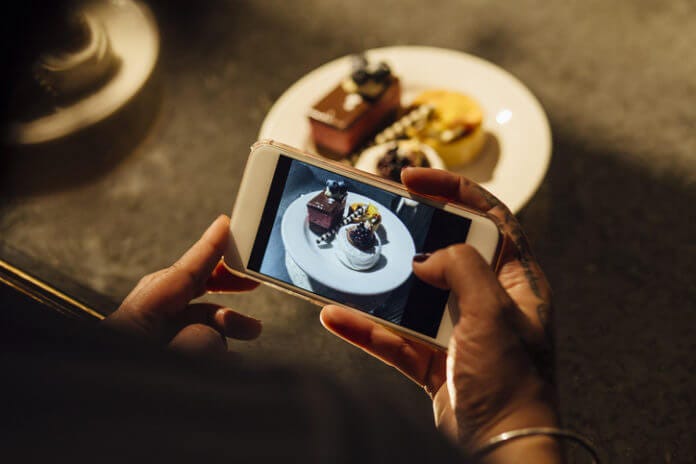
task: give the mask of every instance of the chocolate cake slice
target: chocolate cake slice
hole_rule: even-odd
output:
[[[311,199],[307,204],[308,217],[310,228],[316,233],[324,233],[331,229],[341,221],[345,209],[347,192],[347,187],[343,181],[328,180],[325,190],[321,192]]]
[[[309,118],[313,140],[318,149],[324,154],[340,159],[351,153],[394,119],[400,107],[401,88],[399,80],[384,62],[371,67],[363,57],[359,57],[350,76],[342,82],[311,108]]]

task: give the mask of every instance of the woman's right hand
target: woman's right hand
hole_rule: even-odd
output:
[[[504,432],[529,427],[557,427],[553,388],[540,375],[522,337],[516,327],[515,319],[520,309],[501,285],[491,268],[474,248],[463,243],[435,252],[424,261],[414,264],[414,273],[422,280],[437,287],[453,291],[458,312],[449,345],[446,366],[446,382],[433,396],[433,405],[437,424],[440,430],[452,437],[468,451],[473,452],[490,438]],[[556,462],[557,452],[553,439],[532,439],[536,443],[532,452],[528,449],[524,452],[525,460],[532,462]],[[528,440],[514,443],[515,453],[519,455],[520,447],[530,448]],[[511,452],[509,445],[498,450],[498,454]],[[539,443],[543,444],[540,449],[534,449]]]
[[[440,250],[413,265],[415,275],[431,285],[452,290],[459,310],[447,354],[388,330],[354,311],[336,306],[326,306],[322,312],[322,322],[329,330],[400,370],[431,393],[437,426],[468,451],[473,451],[497,434],[519,428],[557,425],[553,388],[546,373],[549,366],[542,365],[551,349],[547,316],[550,305],[550,290],[541,270],[532,257],[516,220],[505,207],[477,185],[445,171],[410,169],[403,173],[404,184],[415,193],[441,197],[487,214],[498,223],[506,239],[498,276],[472,247],[462,244]],[[554,441],[544,436],[511,442],[488,457],[504,463],[510,455],[521,453],[536,462],[559,462],[560,458]]]

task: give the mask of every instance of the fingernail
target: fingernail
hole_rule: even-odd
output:
[[[256,338],[263,332],[263,324],[260,320],[238,313],[233,310],[225,308],[224,319],[224,323],[225,335],[229,337],[241,340],[251,340]]]
[[[263,325],[263,321],[261,320],[247,315],[241,314],[234,310],[230,308],[221,308],[224,312],[226,320],[228,317],[236,320],[237,319],[241,317],[247,319],[253,320],[261,325]]]
[[[413,261],[417,263],[422,263],[426,261],[432,254],[433,253],[419,253],[413,256]]]

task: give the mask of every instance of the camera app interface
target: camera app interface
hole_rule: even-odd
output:
[[[281,155],[276,169],[252,252],[248,268],[259,273],[360,310],[431,337],[435,337],[449,293],[421,282],[412,272],[412,258],[416,253],[431,252],[454,243],[465,242],[471,221],[412,200]]]

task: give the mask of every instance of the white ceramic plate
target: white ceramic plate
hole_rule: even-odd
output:
[[[418,94],[426,89],[440,88],[463,92],[478,100],[485,112],[483,125],[489,136],[481,156],[471,164],[456,171],[478,182],[506,203],[514,213],[519,211],[534,194],[545,176],[551,158],[551,134],[546,114],[537,99],[519,80],[506,71],[482,59],[457,51],[428,47],[403,46],[374,49],[366,52],[369,60],[386,61],[401,79],[403,88],[402,104],[407,105]],[[350,57],[342,57],[317,68],[292,85],[275,103],[262,124],[259,137],[276,140],[305,150],[314,151],[306,115],[309,108],[346,76],[350,69]]]
[[[373,295],[387,292],[401,285],[411,275],[412,261],[415,250],[415,245],[409,231],[399,218],[383,205],[363,196],[349,192],[346,201],[347,205],[355,202],[372,203],[377,207],[382,217],[381,227],[384,233],[381,237],[382,245],[380,262],[371,269],[366,271],[352,270],[341,263],[336,256],[333,244],[319,246],[316,242],[317,236],[309,228],[306,203],[321,191],[315,191],[301,196],[290,204],[282,218],[281,235],[286,251],[295,262],[307,275],[326,286],[343,292],[358,295]]]

